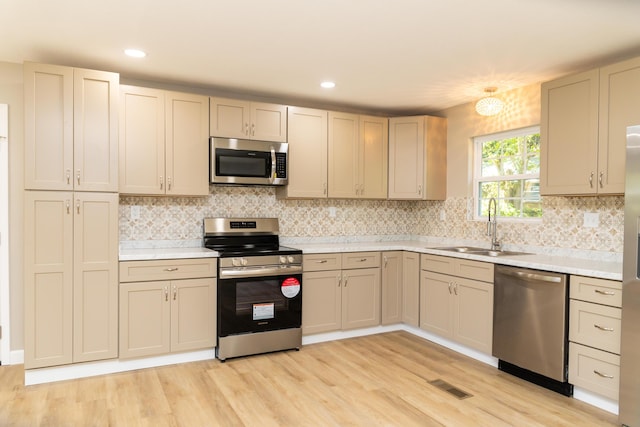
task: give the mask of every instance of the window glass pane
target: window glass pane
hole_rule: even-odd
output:
[[[542,207],[540,201],[523,201],[523,217],[531,218],[542,217]]]
[[[499,206],[499,215],[505,217],[521,217],[521,199],[505,199],[500,201]]]
[[[526,172],[523,172],[529,174],[534,173],[538,174],[540,169],[540,160],[539,153],[537,154],[531,154],[527,157]]]
[[[526,148],[527,153],[539,153],[540,151],[540,136],[539,132],[534,134],[530,134],[525,137],[527,150]]]
[[[509,181],[501,181],[499,188],[499,198],[508,198],[521,197],[522,191],[522,180],[511,180]]]
[[[524,180],[524,189],[523,198],[530,200],[540,200],[540,190],[539,179],[532,179],[528,180]]]
[[[481,182],[479,188],[479,199],[488,199],[492,197],[498,197],[499,182]]]
[[[491,158],[489,159],[482,159],[482,169],[481,176],[483,177],[500,176],[500,159]]]
[[[502,175],[508,175],[523,174],[523,161],[522,157],[507,157],[503,159],[502,168]]]

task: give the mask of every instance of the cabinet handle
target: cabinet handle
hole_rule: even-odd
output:
[[[323,194],[326,195],[327,193],[327,184],[325,181],[323,184]]]
[[[70,200],[66,200],[66,209],[68,215],[70,212]]]
[[[76,201],[76,206],[77,214],[80,214],[80,201],[78,198]]]
[[[252,124],[251,127],[251,136],[255,136],[255,124]]]
[[[338,283],[338,287],[342,286],[341,285],[342,279],[340,275],[338,275],[337,278]]]
[[[615,292],[611,291],[604,291],[597,289],[595,289],[594,292],[602,295],[609,296],[614,296],[615,294]]]
[[[613,379],[614,377],[612,375],[604,374],[598,371],[599,370],[594,370],[593,373],[603,378],[609,379]]]
[[[455,283],[453,285],[453,290],[455,295],[457,296],[458,295],[457,293],[457,289],[458,285],[459,284]]]
[[[614,328],[605,327],[597,324],[594,324],[594,327],[600,330],[608,332],[613,332],[614,330]]]
[[[593,182],[594,172],[592,171],[589,178],[589,182],[590,188],[593,188]]]
[[[161,191],[163,188],[164,181],[163,180],[163,176],[159,176],[159,182]]]
[[[388,260],[386,256],[383,256],[384,268],[388,267],[387,266],[387,264]]]
[[[179,271],[177,270],[180,268],[176,267],[173,267],[169,268],[165,268],[164,271],[169,272]]]
[[[600,188],[603,188],[603,172],[600,172],[599,175],[599,184]]]
[[[166,286],[164,287],[165,301],[168,301],[168,287]]]
[[[323,260],[317,260],[316,263],[318,263],[323,264],[329,262],[325,259],[321,259]]]
[[[358,262],[363,262],[367,261],[367,258],[362,258],[358,260],[355,261]]]
[[[450,281],[448,284],[448,289],[450,294],[452,294],[452,284]]]
[[[66,176],[67,184],[70,184],[70,179],[71,173],[69,169],[67,169],[66,172]]]
[[[172,180],[171,182],[171,177],[168,177],[167,180],[167,189],[170,190],[171,190]]]
[[[421,196],[422,194],[422,185],[419,185],[418,188],[418,195]]]
[[[176,285],[173,285],[173,300],[175,301],[177,297],[177,290]]]
[[[245,129],[244,133],[245,135],[249,135],[249,125],[246,121],[245,124]]]
[[[348,276],[344,278],[344,287],[346,288],[348,283]]]
[[[76,176],[77,184],[80,185],[80,170],[77,170]]]

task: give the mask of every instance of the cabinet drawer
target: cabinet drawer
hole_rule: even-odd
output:
[[[617,401],[619,392],[620,356],[574,343],[569,343],[569,382],[575,385]]]
[[[620,350],[621,309],[575,300],[570,300],[570,314],[569,337],[570,341],[578,343],[613,353],[619,354]]]
[[[120,269],[119,276],[121,282],[137,282],[144,281],[167,280],[208,277],[217,277],[217,260],[213,258],[198,258],[196,259],[153,260],[145,261],[124,261],[119,263]]]
[[[454,275],[455,271],[454,262],[455,258],[449,257],[426,254],[421,254],[421,269],[431,271],[438,273]]]
[[[345,269],[370,268],[376,268],[380,267],[381,263],[381,257],[380,252],[356,252],[352,253],[342,253],[342,268]]]
[[[315,254],[303,255],[303,271],[308,272],[318,271],[339,270],[342,268],[342,258],[340,253],[329,253],[327,254]]]
[[[616,281],[572,275],[570,278],[570,298],[585,301],[617,307],[621,307],[622,297],[622,282]]]
[[[426,270],[446,274],[492,283],[494,278],[494,267],[493,263],[484,262],[465,259],[442,256],[423,254],[421,258],[421,266],[422,270]]]

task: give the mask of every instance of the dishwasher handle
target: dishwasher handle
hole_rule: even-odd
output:
[[[562,280],[562,278],[558,276],[545,275],[545,274],[527,272],[514,269],[501,269],[499,274],[507,275],[527,280],[544,281],[542,282],[560,283]]]

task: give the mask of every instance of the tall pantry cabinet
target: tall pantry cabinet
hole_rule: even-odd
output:
[[[118,235],[118,140],[118,74],[42,64],[24,63],[25,123],[25,365],[28,369],[117,357]]]

